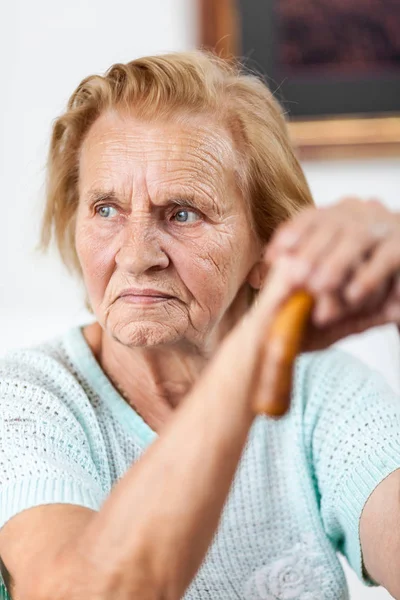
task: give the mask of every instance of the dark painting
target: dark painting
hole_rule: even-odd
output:
[[[239,7],[241,16],[242,52],[249,65],[265,74],[271,86],[278,94],[291,116],[308,117],[335,115],[374,115],[400,112],[400,0],[240,0]]]
[[[319,73],[356,77],[400,71],[400,0],[280,0],[277,5],[280,31],[279,60],[283,72],[300,75],[318,75]]]

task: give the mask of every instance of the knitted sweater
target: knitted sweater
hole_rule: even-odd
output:
[[[343,600],[348,598],[347,586],[337,553],[342,552],[359,576],[363,578],[359,530],[359,520],[365,503],[376,486],[400,465],[400,402],[380,377],[354,358],[336,349],[306,354],[297,359],[291,412],[278,422],[259,416],[251,428],[216,535],[199,572],[184,596],[185,600]],[[23,509],[46,503],[72,503],[98,510],[116,482],[152,443],[157,436],[116,391],[96,361],[79,327],[75,327],[63,334],[35,347],[10,351],[0,362],[0,527]],[[5,587],[0,584],[0,598],[9,599]]]

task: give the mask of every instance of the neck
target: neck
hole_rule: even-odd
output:
[[[200,375],[207,362],[207,358],[198,354],[190,353],[182,349],[173,347],[150,348],[132,348],[123,345],[102,329],[100,323],[96,322],[83,328],[83,333],[96,359],[111,382],[132,408],[137,411],[154,431],[159,432],[170,417],[182,399],[190,390]]]
[[[199,377],[207,363],[222,339],[229,331],[248,306],[247,300],[245,304],[232,306],[218,327],[206,353],[202,353],[195,349],[185,348],[178,345],[174,346],[146,348],[125,346],[113,338],[96,322],[84,328],[83,333],[96,359],[114,386],[134,410],[139,413],[151,428],[157,432],[161,430],[183,398],[187,395]]]

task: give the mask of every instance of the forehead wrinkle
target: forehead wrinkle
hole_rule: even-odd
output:
[[[232,159],[233,149],[231,144],[224,137],[213,134],[209,134],[196,142],[196,138],[192,137],[188,140],[188,144],[186,152],[196,160],[200,160],[202,164],[209,167],[211,171],[216,171],[218,176],[219,175],[218,171],[223,171],[232,167]]]
[[[213,170],[222,169],[228,167],[226,158],[232,159],[232,144],[227,136],[221,131],[222,135],[218,135],[206,128],[197,128],[188,132],[180,130],[176,131],[174,139],[169,139],[164,137],[160,139],[159,131],[145,131],[145,145],[142,132],[122,130],[114,127],[99,133],[95,132],[94,144],[99,148],[105,145],[104,154],[109,155],[115,150],[127,157],[138,158],[144,161],[148,158],[152,161],[162,162],[165,158],[164,153],[168,155],[170,161],[174,158],[181,159],[189,155],[196,160],[200,159]],[[116,139],[111,136],[115,129]]]
[[[227,199],[224,190],[228,184],[228,176],[233,175],[234,171],[231,167],[231,161],[227,164],[223,159],[222,152],[216,153],[211,149],[203,144],[195,146],[190,139],[189,150],[184,158],[178,157],[170,157],[166,166],[167,171],[170,175],[177,174],[171,181],[186,179],[190,185],[200,193],[207,196],[211,201],[215,210],[217,207],[217,199],[226,203]]]
[[[210,146],[210,142],[214,147],[214,154],[220,154],[233,149],[234,145],[230,132],[221,127],[217,123],[213,123],[213,127],[204,121],[204,115],[201,119],[193,118],[183,124],[175,122],[145,122],[131,117],[127,119],[122,115],[117,113],[104,113],[95,121],[83,142],[84,147],[89,138],[101,145],[108,145],[112,139],[120,144],[122,139],[122,146],[126,149],[132,141],[134,149],[142,150],[144,141],[159,148],[160,142],[166,145],[182,149],[182,146],[186,146],[186,150],[191,146],[199,148],[203,146]],[[139,139],[139,145],[136,144]]]
[[[217,214],[221,214],[220,204],[226,205],[228,200],[232,195],[224,193],[232,180],[228,178],[229,172],[221,167],[213,171],[205,168],[201,160],[183,160],[176,158],[166,164],[161,169],[156,171],[155,178],[150,178],[149,182],[152,186],[162,186],[165,184],[172,187],[176,186],[187,193],[188,189],[194,191],[196,196],[205,197],[210,201],[214,210]],[[156,194],[158,190],[154,190]]]
[[[143,157],[145,161],[158,165],[165,165],[166,172],[172,173],[177,170],[186,170],[184,171],[195,173],[196,177],[202,176],[206,179],[212,178],[219,180],[223,177],[225,170],[231,167],[231,161],[224,160],[220,152],[216,153],[212,147],[207,147],[203,144],[194,144],[191,139],[190,142],[186,147],[182,145],[173,145],[168,152],[163,148],[158,145],[154,150],[147,151]],[[151,169],[150,164],[146,167]]]
[[[181,160],[177,159],[169,162],[166,166],[166,170],[160,174],[162,179],[165,175],[166,182],[177,182],[182,185],[197,185],[201,191],[206,191],[208,195],[214,199],[216,195],[223,197],[223,186],[226,174],[223,170],[215,169],[205,168],[201,160]]]
[[[194,192],[201,196],[202,195],[207,197],[210,202],[212,209],[219,217],[223,217],[223,208],[225,208],[225,197],[222,195],[217,195],[213,190],[210,185],[211,189],[207,189],[208,185],[201,186],[201,184],[195,181],[192,185]],[[221,201],[218,200],[222,200],[222,207],[221,205]]]
[[[139,123],[139,127],[129,128],[124,123],[124,127],[110,126],[93,132],[94,136],[89,140],[85,139],[84,143],[89,142],[90,151],[86,157],[90,167],[100,179],[118,187],[122,181],[118,182],[113,175],[123,175],[123,179],[127,178],[121,187],[142,184],[142,177],[148,178],[147,185],[151,185],[151,180],[156,174],[156,180],[167,173],[173,176],[175,171],[181,171],[192,186],[207,196],[215,203],[215,195],[220,191],[220,202],[226,196],[223,192],[231,173],[234,173],[236,152],[229,133],[222,129],[220,133],[205,126],[195,123],[190,132],[181,127],[173,127]],[[157,173],[151,173],[153,164]],[[139,164],[131,165],[132,161]]]
[[[212,183],[219,183],[224,177],[225,173],[223,169],[213,171],[205,168],[199,160],[193,161],[183,160],[177,159],[173,159],[173,161],[169,161],[164,172],[167,178],[171,179],[175,177],[188,180],[189,181],[197,180]]]
[[[192,169],[189,175],[189,179],[190,185],[195,192],[196,193],[201,196],[206,196],[211,203],[213,209],[220,217],[224,209],[226,208],[228,195],[224,193],[225,189],[225,172],[222,177],[205,177],[205,173],[201,170]]]

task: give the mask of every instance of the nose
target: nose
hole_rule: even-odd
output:
[[[115,262],[124,272],[128,272],[137,276],[142,274],[149,270],[161,270],[167,268],[170,262],[168,257],[162,248],[160,237],[161,233],[157,229],[156,225],[149,222],[148,216],[143,218],[136,216],[135,219],[125,226],[122,235],[121,245],[115,257]]]

